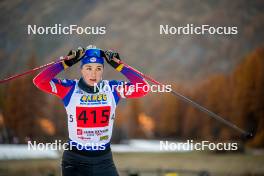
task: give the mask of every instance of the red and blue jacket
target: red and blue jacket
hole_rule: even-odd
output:
[[[121,73],[129,80],[128,84],[123,81],[111,80],[102,80],[101,82],[110,87],[110,91],[100,89],[100,91],[95,93],[88,92],[81,88],[80,83],[81,80],[60,79],[55,76],[67,68],[64,66],[63,62],[59,62],[45,69],[36,76],[33,80],[34,84],[41,90],[48,93],[58,96],[63,101],[68,117],[68,128],[70,143],[75,145],[88,146],[88,150],[103,150],[110,145],[110,141],[112,134],[112,130],[115,117],[115,110],[118,103],[121,98],[136,98],[144,96],[148,93],[146,87],[148,84],[141,76],[131,69],[122,64],[115,69]],[[98,144],[99,148],[94,147],[94,144]]]

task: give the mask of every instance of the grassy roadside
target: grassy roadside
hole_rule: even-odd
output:
[[[125,169],[136,170],[154,170],[159,168],[166,169],[189,170],[198,171],[205,170],[209,172],[213,175],[234,175],[249,176],[258,175],[256,176],[264,175],[264,170],[263,166],[264,162],[264,155],[240,154],[223,154],[203,153],[195,152],[193,153],[114,153],[114,159],[117,166],[120,171]],[[39,176],[56,176],[60,175],[60,160],[41,159],[37,160],[20,160],[0,161],[0,176],[11,175],[9,176],[18,175]]]
[[[116,164],[119,168],[135,168],[146,169],[161,168],[165,169],[172,168],[182,170],[191,170],[198,171],[205,170],[209,172],[213,175],[260,175],[260,174],[264,175],[264,170],[263,166],[264,162],[264,155],[238,154],[223,154],[203,153],[163,153],[162,154],[156,153],[147,153],[141,154],[139,153],[135,154],[131,153],[123,154],[115,154],[114,157]]]

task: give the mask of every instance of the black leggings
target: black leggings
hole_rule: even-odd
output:
[[[62,165],[62,176],[118,176],[118,173],[112,158],[112,153],[110,150],[108,153],[101,156],[91,157],[84,156],[65,150],[63,154],[61,167]]]

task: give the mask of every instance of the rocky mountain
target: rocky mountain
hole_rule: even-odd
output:
[[[262,45],[264,40],[263,28],[264,24],[264,3],[260,0],[247,1],[209,0],[204,1],[184,0],[177,1],[169,0],[156,0],[134,1],[125,0],[107,1],[79,0],[75,1],[65,0],[34,1],[30,0],[1,0],[0,5],[0,20],[1,24],[0,33],[1,40],[0,46],[1,78],[27,69],[26,63],[28,58],[33,55],[37,56],[39,65],[49,62],[59,56],[67,54],[69,49],[90,44],[94,44],[101,48],[114,49],[120,52],[124,61],[149,74],[160,80],[178,82],[198,81],[213,73],[229,73],[243,58],[247,54],[254,49]],[[27,35],[27,25],[35,25],[43,26],[53,26],[58,23],[65,27],[74,24],[81,26],[106,26],[106,35],[64,35]],[[198,26],[205,24],[212,26],[235,26],[238,30],[238,35],[194,35],[160,34],[160,25],[167,25],[174,26],[184,26],[191,24]],[[78,76],[78,68],[67,71],[68,75],[74,77]],[[117,74],[107,68],[106,73],[107,78],[114,76],[120,78]]]

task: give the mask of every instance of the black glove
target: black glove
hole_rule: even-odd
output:
[[[66,56],[74,55],[74,56],[73,58],[68,60],[64,60],[65,65],[69,66],[69,67],[77,63],[81,60],[84,55],[85,51],[85,49],[81,47],[79,47],[77,51],[73,50],[69,51],[68,55]]]
[[[113,58],[115,58],[119,60],[121,60],[119,54],[116,52],[109,50],[107,50],[103,53],[105,54],[105,58],[106,62],[114,68],[116,69],[120,64],[113,60]]]

